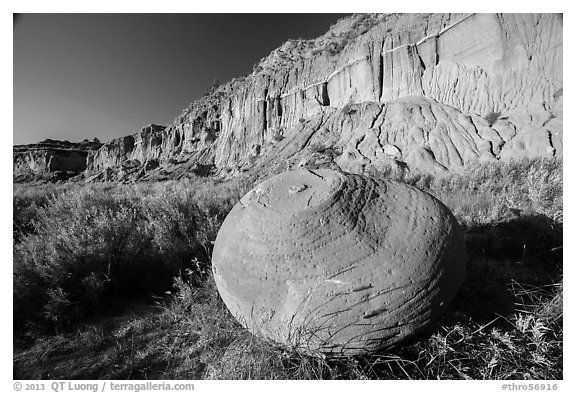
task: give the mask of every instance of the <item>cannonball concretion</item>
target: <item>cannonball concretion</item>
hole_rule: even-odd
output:
[[[394,181],[377,179],[325,169],[288,171],[264,181],[244,196],[233,208],[226,218],[218,234],[213,251],[213,274],[220,295],[233,316],[252,333],[285,346],[314,355],[354,355],[376,352],[413,336],[428,327],[452,301],[464,280],[466,253],[462,229],[447,207],[430,195],[411,186]]]

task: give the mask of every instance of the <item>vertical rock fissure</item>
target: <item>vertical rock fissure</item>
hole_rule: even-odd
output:
[[[322,105],[325,106],[330,106],[330,100],[328,92],[328,82],[324,82],[322,85]]]
[[[322,114],[317,126],[313,128],[313,129],[311,132],[303,142],[302,147],[302,149],[306,148],[309,145],[310,141],[314,135],[322,126],[324,122],[325,118],[324,119],[324,114]]]
[[[555,157],[556,157],[556,148],[554,146],[553,141],[552,132],[548,130],[546,130],[548,135],[548,138],[550,146],[552,149],[552,156]]]
[[[268,107],[267,100],[263,100],[263,132],[266,132],[267,128],[267,122],[268,124],[267,115],[267,111]]]
[[[178,129],[176,129],[174,133],[174,146],[177,147],[179,146],[181,141],[180,134],[180,130]]]
[[[439,35],[435,35],[434,40],[434,66],[437,66],[439,62],[439,54],[440,56],[439,49],[438,41],[439,39]]]
[[[262,101],[263,105],[262,110],[262,118],[263,122],[262,131],[262,138],[264,138],[264,134],[265,134],[267,130],[268,119],[268,89],[264,89],[264,98]]]
[[[422,58],[419,52],[417,47],[415,47],[417,57],[420,64],[419,64],[421,68],[422,71],[420,76],[422,76],[423,73],[426,69],[426,67],[425,63]]]
[[[492,156],[496,158],[497,157],[495,152],[494,150],[494,146],[493,142],[489,140],[490,141],[486,141],[489,143],[489,150],[492,155]]]
[[[384,111],[385,107],[385,105],[381,104],[378,114],[375,116],[369,128],[369,129],[373,129],[374,126],[377,121],[380,117]]]
[[[281,100],[279,95],[277,96],[276,96],[277,114],[277,115],[279,119],[278,123],[279,125],[281,123],[281,119],[283,112]]]
[[[384,57],[382,54],[382,49],[380,52],[379,58],[380,57],[379,62],[378,81],[379,93],[380,101],[384,90],[383,82],[384,72]]]

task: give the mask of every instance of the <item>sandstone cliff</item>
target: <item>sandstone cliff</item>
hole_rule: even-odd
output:
[[[76,175],[86,170],[89,156],[89,152],[97,150],[103,145],[97,141],[92,142],[86,141],[79,143],[74,143],[66,141],[59,141],[48,139],[33,145],[17,145],[13,147],[13,173],[15,181],[26,181],[40,176],[49,175],[46,179],[55,180],[63,180]]]
[[[375,167],[396,166],[421,171],[458,170],[471,163],[528,156],[562,157],[562,52],[562,15],[550,14],[386,14],[382,15],[357,15],[338,21],[326,34],[313,40],[290,40],[259,62],[250,75],[230,81],[193,103],[166,128],[150,126],[135,135],[110,141],[88,158],[89,172],[118,171],[126,162],[141,179],[148,173],[172,172],[177,168],[213,167],[215,172],[232,174],[264,165],[308,166],[311,151],[330,151],[326,165],[359,173]]]

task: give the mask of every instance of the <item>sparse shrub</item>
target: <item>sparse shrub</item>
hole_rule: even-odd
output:
[[[383,15],[365,14],[357,15],[357,18],[353,24],[349,29],[338,34],[334,34],[334,32],[326,39],[319,44],[312,52],[313,56],[323,51],[327,52],[330,56],[336,56],[340,54],[348,44],[354,41],[359,36],[366,33],[375,25],[384,19]]]
[[[315,153],[319,153],[323,152],[326,148],[326,146],[322,143],[320,142],[316,142],[312,144],[309,147],[310,152]]]
[[[563,96],[563,88],[559,88],[561,89],[556,90],[553,95],[553,99],[556,101],[561,97]]]
[[[36,221],[39,210],[48,204],[50,199],[51,195],[49,190],[54,190],[55,186],[51,185],[47,185],[41,189],[33,188],[20,185],[15,185],[13,195],[13,238],[15,242],[19,242],[22,236],[34,232],[33,223]]]
[[[283,140],[284,139],[284,135],[282,134],[280,130],[274,130],[272,133],[272,141],[277,142],[279,142]]]
[[[387,164],[381,165],[376,167],[372,165],[365,167],[363,173],[367,176],[375,178],[386,178],[395,180],[399,181],[403,181],[408,171],[407,166],[404,162],[398,161],[393,161]]]
[[[322,53],[323,53],[323,49],[319,48],[315,48],[311,51],[311,55],[314,56],[316,56]]]
[[[142,280],[148,274],[154,276],[154,266],[146,266],[150,263],[147,253],[147,240],[138,221],[138,212],[120,203],[113,207],[111,201],[97,205],[89,205],[81,193],[66,198],[61,196],[40,212],[38,221],[34,224],[35,234],[26,236],[14,249],[14,304],[15,320],[22,318],[37,319],[41,316],[57,325],[65,325],[82,319],[89,313],[107,305],[104,300],[113,295],[128,295],[136,288],[157,283],[157,277],[149,277],[147,282]]]
[[[491,127],[496,121],[500,119],[502,114],[501,112],[491,111],[485,115],[484,118],[488,123],[489,126]]]
[[[19,240],[14,247],[14,326],[64,327],[73,325],[86,319],[91,314],[108,310],[115,302],[152,293],[161,293],[171,286],[173,277],[186,268],[197,272],[194,282],[204,281],[212,245],[219,226],[227,213],[250,185],[238,183],[218,187],[211,181],[164,182],[162,186],[117,186],[112,189],[106,185],[76,187],[45,200],[36,196],[26,199],[20,194],[18,207],[15,211],[15,235]],[[27,200],[31,200],[27,210],[23,206]],[[40,198],[36,205],[33,198]]]
[[[355,110],[350,102],[341,108],[341,112],[345,115],[350,116],[353,112],[354,114]]]
[[[334,56],[335,56],[341,53],[341,52],[345,46],[345,42],[343,41],[332,41],[326,45],[325,49],[329,55]]]

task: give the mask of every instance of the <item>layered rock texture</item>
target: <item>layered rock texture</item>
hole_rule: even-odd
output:
[[[314,354],[351,355],[374,352],[404,340],[426,328],[452,300],[464,279],[466,255],[462,230],[455,219],[445,206],[433,197],[412,187],[392,181],[378,180],[331,170],[321,169],[316,171],[302,170],[285,172],[262,183],[242,198],[226,218],[217,236],[212,257],[214,277],[220,294],[233,315],[251,332],[284,345]]]
[[[87,141],[79,143],[73,143],[66,141],[59,141],[48,139],[39,143],[30,145],[17,145],[13,147],[13,172],[16,181],[29,179],[39,175],[52,175],[48,178],[56,180],[64,180],[70,177],[78,174],[86,170],[89,153],[98,150],[102,145],[99,141],[91,142]]]
[[[214,173],[228,176],[250,170],[272,157],[277,157],[265,166],[278,165],[290,168],[310,159],[299,154],[306,148],[317,150],[330,149],[330,156],[323,161],[327,166],[360,173],[372,168],[398,166],[409,170],[435,172],[460,170],[475,162],[524,157],[562,157],[563,81],[562,58],[562,14],[362,14],[339,20],[325,35],[312,40],[290,40],[258,63],[251,74],[222,85],[191,105],[167,127],[150,126],[131,136],[111,141],[87,159],[87,169],[97,180],[107,170],[113,178],[147,179],[162,173],[181,176],[185,171],[209,168]],[[125,171],[126,162],[132,170]],[[287,138],[292,144],[282,143]]]

